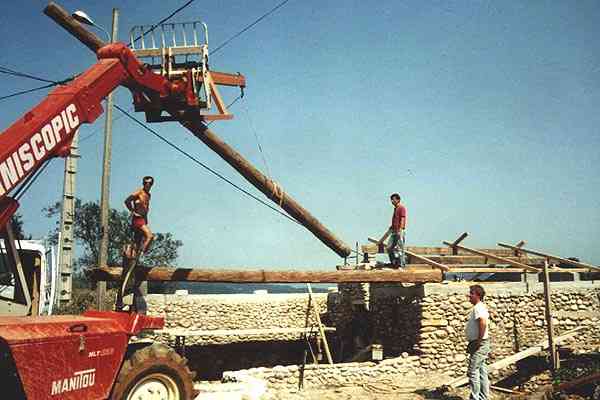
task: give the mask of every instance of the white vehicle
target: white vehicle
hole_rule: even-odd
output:
[[[51,315],[57,298],[58,276],[58,271],[55,252],[53,248],[44,246],[42,241],[36,240],[16,240],[15,244],[22,266],[20,270],[9,265],[10,259],[7,254],[4,240],[0,240],[0,316]]]

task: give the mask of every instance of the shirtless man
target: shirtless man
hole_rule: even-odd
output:
[[[145,176],[142,181],[143,187],[130,195],[125,200],[125,205],[132,215],[131,227],[137,237],[141,233],[143,236],[143,241],[141,247],[141,254],[146,253],[154,238],[154,236],[148,226],[148,215],[151,196],[150,191],[154,182],[154,178],[150,176]]]

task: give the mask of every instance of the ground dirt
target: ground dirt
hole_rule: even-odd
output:
[[[307,389],[291,392],[271,392],[266,394],[265,399],[270,400],[383,400],[424,400],[428,399],[451,400],[467,400],[469,394],[466,388],[443,390],[436,389],[440,382],[446,382],[450,380],[446,377],[438,376],[431,376],[427,377],[420,377],[406,378],[396,381],[390,379],[377,381],[366,385],[328,389]],[[510,398],[504,393],[491,393],[491,400],[502,400]]]

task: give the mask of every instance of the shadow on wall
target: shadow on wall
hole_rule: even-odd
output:
[[[371,311],[375,320],[373,335],[374,342],[383,345],[385,359],[399,356],[404,352],[414,356],[416,353],[414,349],[418,343],[421,328],[422,312],[421,302],[422,298],[417,292],[411,292],[402,295],[386,297],[381,297],[373,296],[374,300],[372,303]]]
[[[359,361],[370,361],[372,357],[372,344],[382,345],[384,358],[391,358],[399,356],[405,352],[412,356],[416,354],[415,348],[419,341],[419,336],[421,328],[422,310],[421,301],[423,297],[422,288],[417,286],[404,287],[400,285],[378,284],[371,284],[367,287],[363,285],[346,285],[340,290],[341,294],[335,305],[328,304],[328,314],[337,330],[336,334],[341,346],[336,358],[344,362]]]
[[[260,341],[233,343],[221,345],[194,345],[186,348],[186,354],[190,368],[197,373],[197,380],[221,380],[224,371],[235,371],[245,369],[261,367],[271,368],[280,365],[298,365],[302,363],[306,346],[303,338],[296,341]],[[335,346],[336,342],[332,339],[331,344]],[[316,343],[312,342],[313,348]]]

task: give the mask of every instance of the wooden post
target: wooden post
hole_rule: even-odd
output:
[[[548,340],[548,347],[550,355],[551,365],[551,369],[553,373],[556,372],[558,365],[558,359],[555,346],[554,339],[553,326],[551,310],[551,298],[549,277],[548,268],[548,262],[549,261],[545,260],[543,270],[544,297],[545,301],[545,313],[547,330]]]
[[[520,252],[521,247],[522,247],[527,243],[523,240],[521,240],[515,245],[514,254],[517,257],[521,256],[521,250]]]
[[[215,134],[207,128],[200,115],[190,117],[181,115],[177,109],[173,107],[165,110],[193,134],[215,152],[242,175],[245,179],[283,209],[292,217],[312,233],[327,246],[341,257],[345,258],[351,254],[351,248],[338,238],[288,194],[284,192],[282,188],[263,174],[248,161],[244,157]],[[95,52],[106,44],[95,35],[89,32],[63,9],[52,1],[43,12],[68,31],[90,49]]]
[[[324,347],[328,363],[333,365],[333,362],[329,347],[321,321],[318,308],[315,301],[312,309],[315,315],[317,321],[321,339]],[[313,294],[311,284],[307,282],[308,293],[309,291],[309,296],[311,299]]]
[[[457,245],[465,239],[468,235],[468,234],[469,233],[465,232],[459,236],[452,244],[452,253],[453,255],[457,255],[458,254],[458,250]]]
[[[101,181],[100,216],[100,242],[98,252],[98,264],[101,266],[106,266],[108,257],[109,233],[109,219],[110,207],[109,203],[110,193],[110,174],[112,143],[112,126],[113,96],[111,92],[106,99],[106,115],[104,131],[103,170]],[[96,305],[98,310],[105,311],[106,282],[98,282],[96,291],[97,297],[97,303]],[[117,42],[118,32],[118,22],[119,12],[117,8],[113,8],[112,15],[111,43]]]

